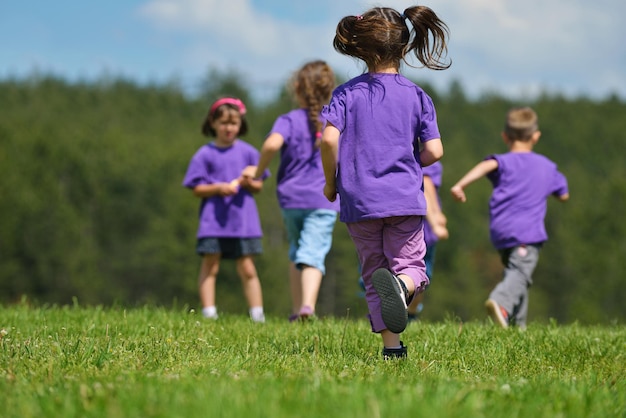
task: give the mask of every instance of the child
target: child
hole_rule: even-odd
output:
[[[382,334],[384,359],[406,357],[407,349],[399,338],[407,323],[407,304],[413,295],[421,293],[429,283],[425,272],[423,226],[427,202],[422,189],[422,166],[433,164],[443,156],[443,148],[436,120],[436,113],[431,98],[419,87],[399,73],[400,64],[411,50],[425,67],[444,70],[450,66],[440,60],[446,52],[447,27],[429,7],[415,6],[406,9],[402,14],[391,8],[375,7],[361,15],[344,17],[338,24],[333,44],[337,52],[363,60],[369,71],[340,86],[334,91],[330,104],[324,107],[322,114],[326,121],[321,148],[325,179],[324,194],[332,202],[340,195],[340,220],[346,224],[359,256],[373,332]]]
[[[253,260],[253,255],[262,253],[261,239],[262,233],[260,221],[253,195],[262,189],[263,181],[242,176],[244,168],[257,164],[259,155],[255,148],[238,138],[247,132],[247,124],[245,118],[246,108],[240,99],[226,97],[218,100],[211,106],[202,128],[202,134],[216,138],[200,148],[191,159],[183,182],[184,186],[191,189],[195,195],[201,199],[196,252],[202,256],[202,261],[199,276],[199,291],[203,308],[202,313],[205,318],[218,319],[215,303],[215,285],[221,259],[235,259],[237,271],[241,279],[245,296],[248,301],[250,318],[256,322],[265,322],[261,286]]]
[[[512,108],[508,113],[502,138],[509,149],[508,153],[491,155],[478,164],[460,179],[451,189],[452,197],[461,202],[466,202],[465,187],[486,175],[494,187],[490,202],[490,235],[493,244],[500,254],[505,267],[503,279],[491,293],[485,305],[489,314],[498,326],[505,328],[516,323],[521,329],[525,328],[528,308],[528,290],[532,283],[532,275],[538,260],[539,250],[548,237],[545,229],[544,220],[547,208],[547,199],[551,194],[563,202],[569,199],[568,185],[565,177],[551,160],[532,151],[542,134],[538,129],[538,119],[536,114],[530,107]]]
[[[426,247],[426,251],[424,259],[426,270],[426,274],[429,278],[429,282],[432,282],[435,257],[435,250],[437,242],[441,239],[447,239],[449,235],[447,227],[447,220],[441,209],[440,200],[438,193],[442,180],[443,167],[440,161],[423,168],[424,184],[424,194],[426,199],[427,205],[426,223],[424,225],[424,236]],[[419,314],[423,309],[424,292],[416,295],[408,306],[408,322],[416,320]]]
[[[278,117],[262,148],[259,163],[254,173],[254,178],[260,177],[276,153],[280,150],[280,164],[277,176],[277,196],[286,228],[290,247],[289,251],[290,267],[289,273],[292,302],[292,314],[289,320],[306,319],[314,315],[320,286],[325,272],[325,258],[331,247],[333,231],[339,208],[338,202],[329,202],[323,194],[324,179],[319,147],[322,124],[320,117],[321,106],[328,103],[335,84],[333,70],[323,61],[313,61],[306,64],[295,74],[291,83],[292,90],[300,108],[291,111]]]

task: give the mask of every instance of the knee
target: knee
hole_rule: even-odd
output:
[[[255,267],[254,264],[249,264],[245,265],[240,267],[242,268],[239,268],[239,274],[242,281],[248,281],[253,280],[257,278],[257,272]]]

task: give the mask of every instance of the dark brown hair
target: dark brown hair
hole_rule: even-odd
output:
[[[335,79],[334,74],[330,66],[325,61],[319,60],[315,60],[307,63],[293,75],[291,86],[292,92],[299,105],[307,109],[309,122],[312,134],[316,135],[322,131],[322,123],[319,117],[323,105],[328,103],[335,85]]]
[[[394,66],[398,69],[402,60],[408,64],[405,58],[408,53],[412,51],[420,62],[429,69],[442,70],[449,68],[452,63],[441,60],[447,53],[447,40],[449,33],[447,25],[429,8],[425,6],[414,6],[406,9],[402,14],[392,8],[382,7],[373,8],[361,15],[343,17],[338,24],[333,42],[333,46],[339,53],[361,59],[365,62],[371,72],[383,66]],[[410,22],[412,29],[405,23],[406,19]]]
[[[532,136],[538,129],[538,117],[535,111],[529,107],[516,107],[509,110],[506,117],[506,121],[504,129],[504,132],[508,139],[514,141],[526,141],[530,140]]]
[[[241,100],[234,98],[227,98],[229,97],[216,100],[210,108],[203,122],[201,129],[202,134],[208,137],[210,136],[215,137],[216,133],[211,124],[216,120],[222,117],[224,113],[231,111],[235,111],[240,114],[241,124],[238,134],[236,135],[241,136],[246,134],[248,130],[248,126],[245,117],[246,109]]]

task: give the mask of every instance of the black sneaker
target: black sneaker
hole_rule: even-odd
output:
[[[382,351],[382,355],[384,360],[399,359],[403,359],[407,357],[407,348],[408,347],[404,346],[403,342],[400,342],[401,346],[401,348],[388,348],[384,347]]]
[[[387,269],[382,268],[376,270],[372,276],[372,284],[381,300],[381,308],[382,320],[389,331],[397,334],[403,332],[407,325],[408,319],[407,310],[409,293],[404,283]]]

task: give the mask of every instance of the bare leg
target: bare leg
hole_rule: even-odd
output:
[[[262,307],[263,305],[262,291],[261,286],[253,260],[251,256],[244,256],[236,260],[237,271],[240,277],[246,299],[250,308],[258,307]]]
[[[219,271],[219,267],[221,256],[220,254],[208,254],[203,256],[198,281],[199,290],[201,302],[203,307],[215,306],[215,299],[216,277]]]
[[[423,301],[424,297],[424,293],[419,293],[414,296],[411,302],[408,306],[407,310],[410,315],[416,315],[417,313],[418,307]]]
[[[294,263],[290,263],[289,273],[290,283],[291,296],[292,300],[292,314],[297,315],[302,305],[302,272],[298,270]]]
[[[415,284],[412,279],[408,276],[404,274],[400,274],[396,276],[403,281],[409,293],[409,295],[412,295],[415,291]]]
[[[320,270],[316,268],[308,266],[304,266],[301,276],[302,298],[301,306],[308,306],[315,310],[315,308],[322,280],[322,274]]]
[[[383,342],[384,347],[392,348],[393,347],[398,347],[401,345],[400,340],[400,334],[396,334],[386,329],[382,331],[381,330],[381,335]]]

